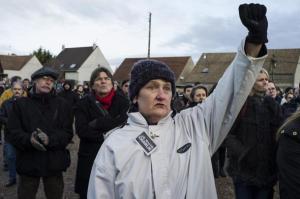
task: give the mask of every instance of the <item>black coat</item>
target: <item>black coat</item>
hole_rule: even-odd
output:
[[[275,162],[276,144],[276,132],[281,123],[282,119],[280,107],[271,97],[250,96],[248,98],[225,141],[225,145],[227,148],[229,160],[228,172],[230,176],[239,178],[247,184],[261,187],[266,186],[273,186],[276,181],[276,166]]]
[[[181,96],[176,96],[172,103],[173,108],[176,112],[180,112],[180,111],[185,109],[189,107],[189,99],[188,99],[183,95]]]
[[[58,94],[58,95],[63,98],[69,103],[72,108],[75,106],[79,99],[78,95],[72,91],[70,90],[64,90],[62,91]]]
[[[5,141],[8,141],[6,137],[7,133],[7,123],[8,117],[12,109],[12,106],[13,102],[18,98],[13,97],[3,102],[2,106],[1,104],[0,113],[0,124],[1,122],[4,126],[4,135],[5,135],[4,137]]]
[[[290,101],[283,104],[282,107],[283,118],[286,119],[291,116],[295,111],[296,113],[296,111],[299,106],[300,102],[300,98],[299,96],[296,98],[294,98],[290,100]]]
[[[300,198],[300,155],[299,157],[300,149],[300,118],[297,119],[287,125],[281,130],[281,134],[278,142],[277,157],[277,162],[279,174],[279,181],[280,199],[291,199]]]
[[[96,105],[96,100],[94,94],[90,94],[86,96],[77,103],[75,110],[75,120],[76,132],[80,138],[80,143],[78,155],[78,160],[76,176],[75,187],[75,192],[81,194],[86,195],[89,179],[90,174],[93,163],[98,151],[104,140],[103,134],[107,133],[110,130],[120,125],[125,123],[127,119],[127,113],[129,106],[129,102],[124,96],[117,92],[116,91],[116,95],[113,97],[111,107],[106,111]]]
[[[71,140],[73,135],[72,128],[72,121],[73,117],[71,113],[71,108],[66,101],[52,93],[50,94],[31,94],[26,98],[19,98],[13,104],[11,113],[9,116],[7,125],[8,131],[7,135],[9,142],[15,146],[16,150],[16,168],[18,173],[21,174],[31,176],[53,176],[65,171],[70,164],[70,158],[69,153],[66,149],[66,147]],[[49,143],[46,147],[47,151],[43,152],[38,150],[33,147],[30,140],[32,132],[36,130],[38,127],[47,134],[49,138]]]

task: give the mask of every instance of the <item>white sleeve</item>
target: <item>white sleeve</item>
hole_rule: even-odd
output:
[[[114,186],[115,176],[115,171],[113,161],[113,155],[110,150],[106,146],[102,145],[100,149],[94,162],[90,176],[88,188],[87,198],[90,199],[115,199],[115,190]]]
[[[263,65],[266,55],[262,57],[256,58],[246,56],[244,49],[245,41],[243,41],[233,61],[223,74],[212,94],[201,104],[181,112],[182,113],[181,117],[187,129],[194,135],[200,137],[208,144],[210,153],[212,155],[225,138],[240,110],[248,96],[253,86],[257,76]]]

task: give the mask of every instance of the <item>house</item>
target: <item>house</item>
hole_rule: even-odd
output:
[[[203,53],[199,59],[196,65],[192,71],[187,77],[187,79],[186,83],[200,83],[200,84],[205,86],[209,89],[215,84],[216,84],[226,69],[235,57],[235,53]]]
[[[4,74],[3,72],[3,68],[1,63],[1,59],[0,62],[0,81],[2,81],[6,76],[7,78],[7,74]]]
[[[269,72],[270,78],[272,80],[276,83],[276,85],[282,88],[285,88],[289,86],[295,87],[299,84],[300,80],[300,49],[268,49],[268,56],[265,62],[263,67]],[[201,55],[201,56],[192,72],[188,75],[186,83],[192,83],[199,82],[209,88],[216,84],[226,69],[233,60],[235,56],[235,53],[205,53]]]
[[[99,48],[99,47],[95,45],[89,47],[85,47],[65,48],[63,44],[62,50],[58,56],[49,64],[54,68],[61,72],[60,78],[71,80],[76,80],[74,81],[82,83],[84,82],[88,82],[91,74],[93,70],[100,66],[105,67],[112,71],[110,67],[108,62]]]
[[[194,66],[193,59],[189,56],[185,56],[181,57],[153,57],[150,59],[155,59],[163,62],[167,64],[174,71],[176,79],[176,84],[182,84],[186,80],[186,76],[191,72]],[[122,82],[123,80],[130,79],[130,72],[132,67],[134,63],[138,61],[147,58],[126,58],[116,70],[113,76],[113,79],[119,81],[117,82]]]
[[[269,55],[264,65],[264,68],[268,70],[271,79],[275,82],[278,87],[285,88],[290,86],[292,87],[296,87],[299,85],[300,79],[300,49],[271,49],[267,51]]]
[[[3,71],[1,76],[10,78],[13,76],[19,76],[23,79],[26,78],[30,79],[32,73],[42,67],[42,65],[35,55],[31,55],[27,56],[7,55],[0,55],[0,61]]]

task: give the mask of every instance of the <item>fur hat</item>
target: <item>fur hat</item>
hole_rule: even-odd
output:
[[[175,90],[176,92],[175,83],[175,77],[174,72],[170,69],[168,65],[160,61],[155,60],[151,59],[146,59],[148,60],[141,60],[135,63],[132,68],[131,73],[131,77],[129,87],[129,96],[131,101],[133,100],[135,96],[137,96],[141,88],[145,85],[151,80],[156,79],[162,79],[167,81],[171,83],[172,87],[172,95],[175,96]]]
[[[54,80],[58,80],[57,79],[59,75],[59,73],[57,71],[50,67],[43,67],[41,68],[36,71],[31,75],[31,79],[32,81],[44,76],[49,76],[53,78]]]

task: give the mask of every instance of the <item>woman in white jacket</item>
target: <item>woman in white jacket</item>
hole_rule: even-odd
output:
[[[91,174],[88,191],[88,198],[92,199],[109,198],[124,198],[151,199],[155,198],[168,199],[199,198],[212,199],[217,198],[210,158],[219,146],[227,134],[248,95],[263,64],[266,56],[267,28],[266,9],[263,5],[253,4],[242,4],[239,9],[242,22],[248,28],[249,33],[246,39],[241,45],[234,60],[225,72],[214,92],[201,104],[183,111],[178,114],[173,113],[171,107],[171,101],[175,94],[175,75],[166,64],[155,60],[143,60],[135,63],[131,72],[131,77],[129,89],[129,97],[133,104],[127,123],[124,127],[114,130],[102,145],[95,160]]]

